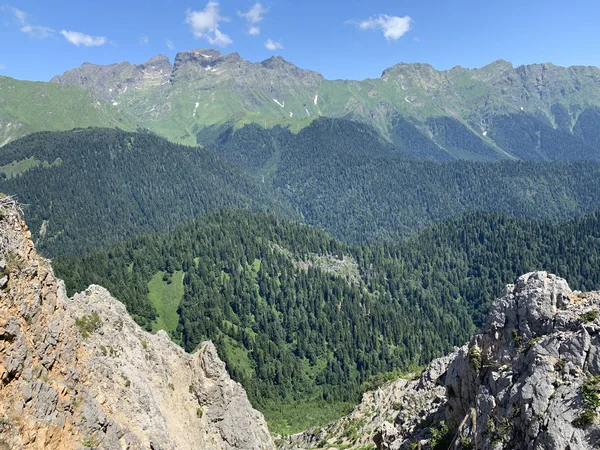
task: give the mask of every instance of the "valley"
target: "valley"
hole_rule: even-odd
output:
[[[461,448],[516,448],[526,440],[534,448],[584,448],[597,436],[598,302],[600,275],[600,68],[536,64],[515,66],[501,59],[477,69],[458,67],[441,71],[420,63],[393,65],[375,79],[331,80],[275,56],[259,62],[201,47],[168,57],[160,54],[141,64],[123,62],[105,65],[86,63],[42,83],[0,77],[0,351],[0,402],[8,412],[0,418],[0,442],[27,448],[41,428],[49,430],[42,445],[111,448],[211,448],[350,449]],[[28,392],[41,389],[45,414],[38,416]],[[96,369],[116,382],[92,389]],[[129,418],[119,412],[117,391],[126,398]],[[170,416],[182,404],[179,424]],[[238,419],[249,429],[237,435]]]
[[[167,235],[149,235],[82,257],[64,257],[53,260],[56,271],[65,280],[68,294],[78,292],[90,284],[99,284],[118,294],[139,323],[152,330],[161,319],[152,300],[156,293],[157,276],[162,278],[165,290],[179,282],[183,270],[183,283],[181,300],[164,317],[178,316],[177,326],[167,330],[172,338],[190,352],[207,338],[214,342],[232,377],[243,384],[255,406],[262,411],[278,433],[298,432],[312,424],[296,416],[298,407],[306,413],[315,404],[333,408],[358,401],[362,392],[399,372],[410,372],[463,343],[476,327],[483,326],[490,306],[504,285],[519,275],[538,268],[565,273],[574,288],[589,290],[600,289],[600,271],[597,267],[600,232],[600,218],[597,213],[562,223],[513,219],[498,213],[470,213],[438,223],[396,244],[350,246],[322,232],[265,214],[231,210],[200,217]]]

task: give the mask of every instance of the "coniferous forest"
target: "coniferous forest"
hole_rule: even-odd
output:
[[[114,129],[88,129],[33,134],[6,145],[0,155],[0,190],[19,197],[39,249],[53,259],[54,267],[71,294],[95,283],[104,286],[126,305],[134,319],[148,330],[164,329],[189,352],[207,338],[214,341],[232,376],[243,384],[252,400],[278,431],[291,432],[330,420],[358,401],[362,392],[395,374],[412,370],[464,343],[483,322],[490,304],[506,284],[525,272],[544,269],[566,277],[572,287],[589,290],[600,287],[598,263],[600,163],[592,161],[502,161],[490,162],[454,161],[409,123],[398,119],[392,144],[365,124],[321,118],[295,134],[279,126],[267,130],[252,124],[237,130],[225,126],[202,130],[197,139],[205,148],[177,145],[147,131],[127,132]],[[469,147],[473,135],[455,132],[441,122],[436,125],[456,147]]]
[[[0,191],[16,195],[26,206],[26,216],[40,249],[50,256],[89,251],[141,233],[172,230],[180,221],[223,207],[251,208],[276,212],[278,216],[302,221],[324,229],[347,242],[391,242],[402,238],[435,222],[464,212],[481,210],[503,212],[516,217],[559,221],[597,210],[600,204],[600,163],[591,161],[549,162],[510,161],[490,163],[461,162],[439,163],[415,160],[385,141],[366,126],[343,120],[319,119],[296,135],[278,127],[268,131],[256,126],[245,127],[231,136],[219,138],[217,147],[200,148],[177,145],[148,132],[132,133],[117,130],[95,129],[33,134],[5,146],[0,154]]]
[[[600,213],[561,223],[520,220],[497,213],[468,213],[436,224],[400,242],[369,245],[348,245],[312,227],[282,220],[270,214],[236,210],[225,210],[201,217],[177,228],[173,233],[142,236],[102,251],[94,251],[82,257],[62,257],[53,262],[59,275],[65,279],[69,293],[85,289],[90,283],[100,284],[115,292],[138,321],[150,329],[158,313],[149,298],[149,284],[158,275],[164,283],[183,282],[183,295],[177,309],[178,323],[170,335],[191,352],[202,340],[213,339],[232,376],[243,384],[256,405],[269,415],[278,403],[294,405],[300,402],[357,402],[362,391],[382,374],[407,370],[423,364],[463,343],[477,326],[481,325],[490,304],[506,283],[529,271],[541,269],[563,274],[574,288],[593,289],[600,288]]]

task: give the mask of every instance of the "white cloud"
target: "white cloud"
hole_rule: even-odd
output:
[[[62,29],[61,34],[65,39],[76,46],[83,46],[87,47],[100,46],[106,44],[108,41],[106,37],[98,36],[92,36],[84,34],[80,32],[74,31],[69,31]]]
[[[149,43],[149,37],[145,35],[142,35],[140,38],[140,43],[143,45],[145,45]]]
[[[232,44],[233,41],[230,39],[228,35],[224,34],[217,29],[214,32],[214,36],[208,35],[207,34],[207,39],[211,45],[214,45],[222,47]]]
[[[283,49],[284,48],[282,44],[280,42],[276,42],[271,39],[268,39],[265,44],[265,48],[269,49],[267,50],[275,51],[279,49]]]
[[[22,25],[26,24],[28,15],[27,13],[17,8],[11,7],[7,7],[3,8],[3,10],[7,8],[11,10],[14,16]]]
[[[255,3],[251,9],[244,13],[238,11],[238,15],[245,18],[249,23],[254,24],[261,22],[264,18],[264,16],[270,9],[265,7],[260,3]]]
[[[16,21],[20,26],[20,31],[27,34],[32,38],[45,39],[53,36],[55,30],[49,27],[42,26],[38,25],[32,25],[29,20],[29,14],[24,11],[14,7],[8,6],[1,6],[0,10],[5,11],[10,11]]]
[[[395,41],[399,39],[411,29],[411,25],[412,19],[408,16],[401,17],[395,16],[391,16],[384,14],[380,14],[379,16],[368,19],[364,21],[352,21],[348,22],[357,26],[362,30],[367,30],[378,29],[382,30],[385,38],[390,41],[394,40]]]
[[[246,12],[237,11],[237,15],[246,19],[248,25],[246,30],[249,35],[256,36],[260,34],[260,27],[255,25],[263,21],[265,15],[270,9],[265,7],[260,3],[256,3]]]
[[[7,67],[5,65],[1,64],[0,65],[0,70],[3,70]]]
[[[174,50],[175,48],[174,42],[170,40],[166,40],[165,43],[168,49],[170,50]]]
[[[29,35],[30,37],[40,39],[45,39],[53,36],[55,30],[48,27],[33,25],[26,24],[21,27],[20,31],[25,33]]]
[[[193,35],[197,38],[206,38],[210,44],[220,46],[226,46],[233,42],[228,36],[219,30],[219,22],[228,22],[229,18],[221,16],[219,12],[219,3],[211,1],[210,0],[204,10],[198,11],[187,11],[185,23],[189,24]]]

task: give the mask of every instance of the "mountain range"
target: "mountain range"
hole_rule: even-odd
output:
[[[0,129],[5,143],[28,132],[62,130],[68,127],[115,126],[128,130],[135,126],[147,128],[175,142],[189,144],[203,143],[201,132],[207,129],[236,130],[251,122],[268,129],[278,124],[296,133],[318,117],[343,118],[370,125],[387,141],[412,158],[441,161],[456,160],[488,161],[509,159],[546,160],[600,159],[596,144],[600,141],[600,69],[593,67],[560,67],[548,63],[514,67],[502,59],[479,69],[456,67],[446,71],[438,71],[428,64],[398,64],[382,72],[381,78],[362,80],[327,80],[317,72],[301,69],[279,57],[255,63],[245,60],[236,53],[224,55],[210,48],[179,52],[173,63],[163,54],[137,65],[125,62],[104,66],[88,63],[54,77],[50,83],[19,82],[5,77],[0,77]],[[17,111],[33,103],[37,106],[26,118]],[[59,108],[60,100],[69,104],[69,108]],[[19,101],[29,94],[31,102]]]
[[[426,64],[399,64],[385,70],[380,78],[360,81],[344,80],[326,80],[318,73],[299,68],[277,56],[258,63],[247,62],[236,53],[225,55],[208,48],[177,53],[173,64],[164,56],[158,56],[140,65],[122,63],[106,66],[87,64],[53,78],[52,82],[80,87],[105,100],[143,126],[177,142],[194,144],[199,131],[208,126],[231,125],[238,128],[251,121],[267,128],[278,123],[296,131],[317,117],[344,118],[368,124],[399,148],[418,157],[437,160],[460,159],[485,161],[504,159],[545,160],[568,159],[598,159],[599,155],[594,145],[599,142],[600,70],[594,67],[559,67],[548,63],[516,67],[502,60],[474,70],[457,67],[447,71],[438,71]],[[424,137],[432,141],[433,150],[423,155],[412,147],[412,140]]]
[[[502,60],[478,69],[455,68],[441,72],[426,64],[400,64],[385,70],[380,78],[360,81],[330,80],[276,57],[257,63],[209,49],[179,52],[173,62],[161,54],[140,65],[126,62],[105,66],[86,63],[43,84],[0,77],[0,192],[0,252],[0,348],[8,357],[0,360],[0,379],[10,381],[16,413],[0,420],[0,442],[35,442],[16,421],[19,411],[36,414],[27,389],[42,389],[49,412],[38,419],[45,423],[61,417],[53,436],[73,443],[114,442],[126,436],[143,441],[139,448],[158,448],[161,440],[178,449],[192,444],[170,416],[169,402],[179,397],[186,409],[180,421],[199,425],[204,437],[226,448],[272,447],[261,415],[248,406],[260,409],[273,433],[289,434],[337,419],[358,403],[361,395],[462,345],[479,326],[485,330],[457,355],[436,364],[417,381],[370,394],[350,418],[273,444],[281,447],[448,448],[450,435],[460,430],[464,439],[453,448],[494,447],[499,439],[510,449],[539,427],[540,404],[556,406],[549,416],[570,424],[560,427],[579,439],[591,439],[597,430],[575,420],[596,420],[598,365],[568,360],[588,353],[590,335],[597,333],[597,299],[582,304],[561,279],[537,271],[521,279],[495,304],[503,286],[526,272],[545,270],[566,277],[575,289],[599,289],[600,183],[600,68],[540,64],[516,67]],[[513,397],[503,389],[515,372],[529,390],[528,366],[561,376],[537,377],[550,383],[569,382],[570,411],[565,420],[556,409],[565,405],[541,395]],[[111,396],[81,387],[64,369],[72,364],[84,370],[99,365],[121,384],[103,387]],[[88,366],[72,363],[71,352],[52,366],[54,348],[21,346],[21,335],[43,342],[47,322],[50,342],[62,342],[93,358]],[[548,327],[522,309],[515,297],[548,299],[553,301],[531,313],[549,317],[559,308],[569,325]],[[59,340],[39,308],[37,290],[47,281],[60,307],[56,315],[52,301],[39,300],[67,325]],[[232,391],[250,425],[248,434],[236,434],[226,405]],[[131,316],[120,352],[136,363],[124,364],[115,353],[122,306],[97,284],[105,285]],[[160,415],[135,419],[147,395],[157,399]],[[132,417],[120,418],[116,392],[126,392]],[[160,367],[161,345],[172,355],[173,370]],[[565,351],[556,341],[566,333],[577,351]],[[539,445],[571,439],[555,431]],[[150,373],[153,380],[140,386],[131,374]],[[19,362],[41,358],[35,374]],[[69,395],[55,404],[53,397],[68,382]],[[59,431],[62,418],[78,421],[73,429]],[[517,335],[507,328],[498,342],[501,314]],[[33,249],[34,242],[41,254],[53,258],[53,270]],[[135,427],[162,427],[158,437]],[[485,324],[490,308],[495,312],[493,330]],[[489,424],[470,411],[472,407],[492,418]],[[69,300],[52,272],[64,279]],[[434,378],[457,394],[435,388]],[[521,421],[513,430],[505,423],[511,418]],[[494,408],[490,392],[495,392],[501,408]],[[19,203],[32,231],[24,228]],[[551,292],[562,285],[560,302]],[[565,355],[563,363],[554,360],[557,352]],[[552,334],[540,349],[534,345]],[[187,363],[195,373],[179,369]],[[448,423],[440,422],[444,407]]]

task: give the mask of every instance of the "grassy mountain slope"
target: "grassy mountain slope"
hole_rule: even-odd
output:
[[[204,126],[233,121],[256,121],[269,124],[286,123],[294,116],[289,114],[289,108],[303,112],[295,115],[297,119],[309,117],[303,105],[303,97],[308,97],[323,80],[319,74],[299,69],[279,58],[272,58],[261,63],[252,64],[242,59],[238,54],[223,55],[209,48],[178,53],[173,65],[164,57],[157,57],[139,66],[123,63],[105,67],[88,64],[56,77],[52,81],[64,84],[76,84],[111,102],[117,102],[143,125],[158,133],[176,141],[191,144],[195,143],[195,134]],[[284,95],[294,91],[297,95],[287,101],[287,110],[275,101],[282,96],[281,104],[286,102]]]
[[[141,124],[173,140],[192,144],[199,130],[212,125],[256,123],[264,127],[287,125],[297,130],[307,126],[314,117],[346,118],[369,124],[394,143],[405,146],[404,129],[409,123],[430,140],[430,145],[443,160],[447,158],[486,161],[508,159],[547,160],[600,159],[600,152],[595,144],[599,135],[597,127],[579,121],[580,116],[600,106],[600,69],[592,67],[559,67],[548,63],[516,67],[504,61],[497,61],[479,69],[456,68],[440,72],[426,64],[399,64],[384,71],[380,78],[360,81],[326,80],[318,73],[300,69],[279,57],[252,64],[236,54],[223,55],[209,48],[177,53],[173,66],[166,57],[160,56],[140,65],[122,63],[109,66],[85,65],[54,78],[55,82],[75,85],[91,90],[97,96],[118,104]],[[527,144],[512,138],[520,133]],[[581,132],[575,129],[583,125],[586,131]]]
[[[0,76],[0,147],[13,140],[36,131],[59,131],[82,127],[96,126],[101,127],[117,127],[130,130],[136,128],[130,120],[113,106],[94,98],[89,92],[77,87],[52,83],[22,81]]]

